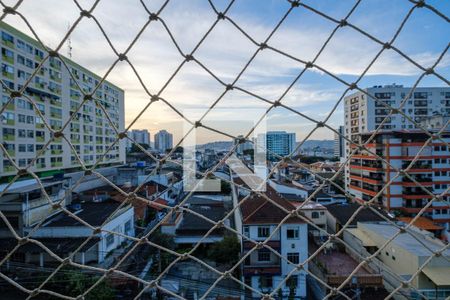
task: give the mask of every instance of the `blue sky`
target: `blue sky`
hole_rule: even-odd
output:
[[[151,92],[158,92],[183,59],[177,51],[161,24],[152,23],[127,55]],[[233,80],[257,48],[228,21],[221,21],[197,51],[194,56],[226,83]],[[313,58],[335,26],[332,22],[300,6],[292,12],[267,44],[307,61]],[[449,42],[450,28],[444,20],[425,7],[414,11],[394,44],[406,54],[425,67],[431,65]],[[354,81],[382,47],[349,27],[340,28],[316,63],[348,82]],[[302,65],[270,50],[265,50],[259,53],[236,85],[275,101],[302,69]],[[323,120],[344,91],[345,86],[329,76],[315,70],[308,70],[282,101],[283,103],[317,120]],[[195,63],[191,62],[184,66],[161,95],[181,111],[187,109],[205,111],[223,91],[223,87]],[[189,52],[215,20],[215,16],[207,1],[177,1],[170,1],[161,14],[183,51]],[[148,18],[139,0],[109,1],[101,1],[94,13],[120,53],[128,46]],[[363,0],[347,21],[383,41],[389,41],[413,4],[406,0]],[[31,23],[44,42],[53,48],[63,38],[69,23],[73,23],[79,13],[71,1],[26,1],[19,9]],[[251,0],[236,0],[228,14],[240,27],[257,41],[263,41],[290,6],[287,1]],[[72,35],[73,59],[99,74],[103,74],[116,58],[95,24],[90,19],[84,19]],[[395,83],[407,86],[414,84],[420,74],[420,70],[391,50],[386,50],[360,83],[361,87]],[[230,111],[239,119],[246,120],[245,114],[238,112],[240,108],[266,108],[267,104],[235,90],[225,96],[205,123],[234,135],[245,134],[246,127],[234,122],[214,123]],[[107,78],[124,89],[126,94],[126,123],[130,123],[147,103],[148,98],[128,64],[120,63]],[[152,135],[159,129],[165,128],[175,133],[175,140],[182,136],[182,120],[163,103],[157,102],[145,111],[134,127],[150,129]],[[313,127],[312,123],[282,108],[277,108],[269,116],[267,129],[297,132],[297,140],[301,140]],[[309,0],[304,3],[340,21],[349,11],[356,1],[317,1]],[[450,1],[426,1],[446,15],[450,15]],[[435,71],[448,78],[450,58],[447,54]],[[343,123],[343,111],[341,105],[329,120],[329,124],[334,127]],[[228,139],[222,136],[202,131],[198,136],[199,142]],[[427,76],[419,86],[445,86],[444,82],[433,76]],[[16,17],[8,15],[7,22],[29,33],[24,24]],[[313,134],[315,139],[333,138],[332,131],[324,129]],[[163,1],[144,1],[151,11],[156,11]],[[221,0],[213,2],[221,12],[229,2]],[[81,5],[88,8],[92,1],[84,0]]]

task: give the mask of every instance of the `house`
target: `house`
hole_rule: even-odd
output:
[[[307,223],[298,217],[290,217],[278,228],[279,223],[286,217],[286,212],[277,206],[278,205],[289,211],[296,209],[290,202],[280,196],[269,184],[264,195],[271,199],[276,205],[258,194],[237,193],[240,202],[239,212],[240,218],[239,222],[240,230],[246,238],[241,237],[242,255],[248,255],[242,266],[243,282],[262,293],[267,293],[274,290],[288,274],[292,274],[282,286],[280,291],[284,298],[288,297],[290,293],[294,293],[296,298],[306,299],[306,270],[299,270],[291,271],[295,269],[297,264],[305,262],[308,257],[308,232]],[[286,259],[282,259],[271,250],[265,247],[254,250],[255,242],[262,242],[271,237],[266,244]],[[259,293],[249,292],[252,297],[260,297]],[[306,262],[303,268],[307,269],[308,266]]]
[[[302,185],[295,182],[289,182],[285,180],[279,179],[281,180],[273,180],[273,179],[268,181],[269,185],[278,193],[286,195],[291,195],[300,199],[304,199],[302,201],[306,199],[308,195],[308,191],[302,187]]]
[[[315,227],[311,225],[309,225],[308,231],[311,236],[316,237],[324,237],[328,235],[327,230],[327,221],[326,214],[327,208],[321,204],[313,201],[309,201],[305,203],[301,203],[293,201],[290,202],[297,208],[300,207],[300,211],[313,223],[318,227],[324,231],[322,231]]]
[[[81,246],[83,246],[74,257],[73,261],[83,264],[104,264],[108,265],[107,258],[113,254],[117,255],[118,249],[123,247],[130,240],[123,236],[115,234],[116,233],[134,237],[134,216],[133,207],[127,205],[120,207],[119,203],[107,200],[98,202],[85,202],[72,204],[68,208],[74,215],[93,227],[101,227],[101,231],[97,233],[91,228],[65,212],[61,211],[47,218],[44,222],[38,229],[33,231],[33,228],[27,228],[24,233],[26,235],[31,232],[31,238],[43,243],[47,247],[54,250],[60,257],[64,258]],[[43,249],[34,243],[28,242],[20,247],[17,252],[20,261],[26,263],[36,264],[42,267],[59,263]],[[11,248],[5,247],[1,248],[4,252],[2,256],[18,243],[11,238],[5,241]]]
[[[364,222],[385,221],[386,219],[394,221],[394,217],[386,212],[380,208],[374,208],[378,213],[374,212],[371,208],[367,207],[363,207],[359,212],[361,205],[357,203],[337,203],[333,204],[327,205],[327,227],[330,233],[336,233],[342,229],[345,224],[351,220],[347,227],[355,227],[358,222]]]
[[[355,228],[346,229],[344,233],[344,241],[348,244],[357,252],[366,257],[383,248],[375,258],[369,264],[383,270],[385,288],[390,291],[400,286],[402,280],[411,280],[411,287],[402,288],[399,292],[409,299],[424,299],[416,290],[429,299],[436,299],[441,300],[450,298],[450,249],[445,248],[445,244],[428,232],[411,228],[405,232],[398,234],[399,230],[395,225],[385,222],[373,222],[369,223],[358,223]],[[433,254],[439,251],[441,255],[437,256]]]
[[[222,220],[226,215],[228,211],[223,202],[216,199],[209,199],[206,197],[199,197],[193,196],[188,199],[184,205],[188,210],[183,209],[179,212],[169,212],[170,216],[161,225],[161,232],[166,234],[173,235],[176,244],[187,244],[192,245],[201,241],[202,244],[211,244],[223,240],[226,228],[218,228],[209,233],[207,237],[203,238],[215,224],[215,222]],[[227,226],[230,226],[230,220],[226,219],[223,223]],[[210,220],[210,221],[200,217],[196,214],[200,214]]]
[[[62,208],[53,207],[49,200],[55,203],[60,203],[61,207],[64,207],[71,202],[71,195],[69,191],[70,182],[70,178],[50,178],[46,179],[40,179],[42,186],[49,198],[42,193],[41,186],[36,179],[17,181],[10,185],[6,184],[0,185],[0,192],[4,194],[0,198],[0,209],[16,232],[21,236],[30,228],[50,215],[60,212]],[[0,218],[0,238],[7,237],[12,237],[12,234],[4,222]]]

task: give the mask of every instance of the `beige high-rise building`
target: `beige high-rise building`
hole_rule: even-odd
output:
[[[53,130],[60,131],[72,114],[77,114],[63,132],[64,136],[73,144],[77,153],[86,165],[93,165],[97,160],[101,160],[101,165],[121,163],[125,161],[125,141],[121,140],[113,146],[102,160],[102,155],[116,139],[116,134],[106,116],[95,102],[90,100],[81,107],[83,96],[75,81],[86,94],[91,94],[101,80],[99,76],[65,57],[61,57],[68,67],[68,70],[59,58],[49,57],[27,86],[24,93],[36,103],[37,109],[24,97],[18,97],[9,102],[9,93],[4,86],[1,92],[0,141],[20,168],[26,167],[52,137],[52,132],[44,126],[44,121],[37,112],[38,109]],[[5,23],[0,21],[1,38],[0,42],[1,52],[1,79],[12,90],[19,91],[35,70],[47,55],[46,49],[35,40]],[[52,140],[44,154],[40,156],[30,169],[42,176],[50,175],[62,169],[76,169],[80,166],[69,144],[60,137]],[[124,90],[105,80],[93,95],[106,110],[114,126],[121,132],[124,128]],[[3,153],[0,162],[0,177],[15,174],[17,171]]]

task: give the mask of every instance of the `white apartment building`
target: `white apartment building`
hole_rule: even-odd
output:
[[[64,66],[59,58],[51,57],[45,61],[43,65],[27,86],[24,93],[36,103],[37,108],[44,116],[46,121],[54,131],[60,130],[72,114],[76,114],[70,125],[64,128],[63,133],[73,144],[79,156],[87,166],[94,164],[115,140],[116,136],[112,126],[101,109],[95,102],[90,100],[79,108],[84,97],[75,82],[80,86],[84,93],[91,94],[100,81],[100,77],[69,59],[61,56],[69,70]],[[9,93],[4,86],[1,92],[0,141],[20,168],[26,167],[52,137],[51,131],[44,126],[44,121],[33,106],[23,97],[18,97],[9,102]],[[19,91],[48,53],[37,41],[3,22],[0,22],[1,37],[0,44],[2,54],[0,59],[2,80],[12,90]],[[30,169],[36,172],[50,174],[52,170],[76,169],[79,164],[68,143],[59,137],[53,140],[47,149]],[[92,96],[105,108],[113,124],[120,132],[124,130],[124,91],[108,81],[104,81]],[[104,157],[101,164],[121,163],[125,161],[125,140],[120,140]],[[0,176],[14,175],[16,170],[3,154],[0,163]]]
[[[150,146],[150,133],[145,129],[133,129],[127,133],[127,136],[132,139],[135,143],[141,144],[145,144]],[[133,143],[128,139],[126,141],[127,148],[128,150],[132,148]]]
[[[381,101],[395,108],[399,107],[402,101],[409,93],[412,88],[393,84],[394,85],[376,86],[364,89],[365,92],[378,100],[378,102],[361,92],[357,92],[345,97],[344,101],[345,119],[345,136],[350,139],[357,138],[358,133],[364,133],[376,130],[390,111],[381,104]],[[429,117],[435,115],[450,115],[450,87],[417,87],[401,109],[402,112],[409,116],[417,122],[420,122]],[[415,125],[400,114],[393,114],[383,126],[382,130],[407,130],[416,129]],[[350,143],[346,142],[347,147]]]
[[[173,146],[173,135],[165,130],[161,130],[157,133],[156,133],[154,137],[155,141],[155,149],[164,152],[168,149],[171,149]]]
[[[294,205],[279,195],[271,185],[267,185],[265,195],[278,205],[274,204],[255,194],[245,201],[242,200],[248,195],[248,190],[240,187],[233,189],[233,201],[235,206],[242,201],[234,216],[237,228],[246,238],[241,237],[241,246],[242,256],[250,252],[241,267],[244,282],[249,286],[263,293],[269,293],[273,291],[284,281],[280,288],[275,294],[282,299],[289,299],[290,295],[298,299],[306,299],[307,293],[306,283],[308,266],[308,224],[299,218],[295,217],[284,220],[286,213],[276,205],[282,206],[288,211],[295,209]],[[255,242],[262,242],[269,238],[266,245],[272,248],[276,253],[264,247],[254,250]],[[246,289],[246,297],[261,298],[258,293]],[[234,184],[245,186],[245,182],[239,177],[233,177]],[[304,269],[298,269],[293,272],[297,265],[303,263]],[[278,229],[278,225],[283,221],[284,223]],[[281,259],[280,255],[286,259]]]
[[[395,108],[399,107],[403,100],[410,92],[412,88],[393,84],[394,85],[376,86],[364,89],[365,92],[378,100],[377,102],[374,99],[359,91],[344,98],[345,126],[345,137],[351,140],[359,141],[359,134],[371,132],[377,129],[386,116],[390,113],[389,109],[385,108],[381,102],[383,102]],[[439,115],[448,116],[450,113],[450,88],[446,87],[417,87],[401,109],[402,112],[409,116],[417,122],[422,122],[434,115]],[[393,114],[383,126],[381,130],[411,130],[416,129],[416,126],[400,114]],[[350,143],[345,140],[345,158],[350,152]],[[346,187],[348,188],[350,181],[348,165],[346,168]]]

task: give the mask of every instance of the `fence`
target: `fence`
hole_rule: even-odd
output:
[[[96,17],[96,9],[101,1],[106,6],[109,2],[97,0],[89,7],[85,7],[76,0],[74,8],[79,10],[79,15],[55,49],[47,49],[26,15],[20,12],[24,1],[19,1],[11,7],[0,1],[3,8],[1,21],[7,16],[21,19],[46,51],[32,74],[19,89],[13,89],[2,79],[2,85],[9,98],[1,107],[0,113],[4,113],[9,104],[19,97],[27,100],[44,122],[43,126],[53,135],[26,167],[19,167],[4,144],[0,144],[0,148],[5,158],[16,171],[16,175],[0,193],[0,197],[4,196],[10,186],[21,177],[30,176],[37,181],[43,194],[51,205],[92,230],[93,234],[66,257],[60,257],[39,241],[30,237],[42,226],[44,221],[37,223],[27,236],[19,236],[1,210],[0,217],[7,226],[16,243],[12,250],[0,260],[0,267],[10,261],[19,247],[29,244],[37,245],[59,264],[36,288],[30,289],[1,272],[0,278],[25,294],[28,299],[38,296],[52,296],[64,299],[82,299],[89,296],[96,287],[109,278],[120,277],[135,283],[141,288],[134,299],[138,299],[149,290],[156,290],[173,298],[185,299],[163,286],[160,282],[178,262],[190,259],[217,275],[217,279],[206,288],[203,283],[201,299],[205,299],[223,279],[230,280],[265,299],[277,298],[279,290],[296,270],[303,270],[328,291],[326,298],[337,296],[351,299],[343,290],[357,272],[372,261],[392,241],[403,232],[410,234],[412,224],[435,202],[445,202],[443,196],[448,193],[448,188],[437,196],[407,172],[420,157],[421,151],[433,141],[437,140],[450,147],[441,135],[448,123],[439,132],[430,132],[401,109],[426,76],[433,76],[449,84],[445,74],[439,74],[435,69],[448,52],[449,44],[430,66],[424,66],[395,45],[395,41],[416,10],[426,10],[438,19],[448,23],[450,18],[427,2],[409,0],[410,7],[389,42],[383,41],[350,21],[350,17],[364,1],[356,1],[347,14],[341,20],[302,1],[287,1],[289,5],[265,39],[258,41],[228,14],[239,1],[231,0],[222,11],[212,1],[208,1],[211,14],[216,17],[209,28],[192,49],[183,49],[174,36],[163,13],[170,1],[164,1],[158,10],[150,10],[145,2],[141,0],[140,7],[148,13],[148,19],[123,53],[118,50]],[[302,169],[306,168],[304,163],[293,160],[292,156],[317,129],[326,128],[341,136],[345,141],[355,146],[347,156],[345,162],[331,179],[321,178],[323,182],[296,210],[288,211],[262,192],[252,191],[241,201],[220,221],[213,221],[183,205],[195,191],[188,192],[176,206],[158,205],[170,211],[158,224],[168,221],[174,212],[188,212],[214,225],[187,253],[178,253],[152,241],[152,236],[158,231],[158,226],[152,227],[141,236],[136,237],[102,228],[104,224],[97,227],[91,225],[58,202],[52,201],[45,189],[40,178],[31,169],[54,140],[61,139],[68,144],[85,175],[94,175],[109,185],[122,196],[126,198],[111,215],[133,201],[139,200],[150,204],[149,200],[136,195],[143,183],[133,191],[127,193],[96,170],[103,158],[122,140],[129,140],[158,165],[148,176],[152,176],[167,163],[180,164],[170,159],[177,146],[181,145],[186,136],[181,139],[165,157],[159,158],[131,139],[127,133],[144,112],[150,111],[155,103],[162,103],[191,125],[191,131],[197,128],[214,131],[227,137],[236,138],[223,131],[202,124],[207,115],[217,107],[228,93],[233,90],[241,92],[255,100],[268,105],[267,113],[282,108],[315,124],[314,128],[290,155],[278,159],[269,173],[267,179],[284,163],[288,162]],[[271,292],[266,294],[252,287],[234,275],[249,255],[261,247],[268,249],[285,262],[292,264],[281,253],[269,246],[270,235],[262,244],[242,234],[240,230],[226,225],[224,221],[234,214],[245,201],[249,201],[251,194],[257,194],[283,211],[287,215],[277,226],[278,231],[290,216],[296,216],[329,238],[305,261],[299,262],[292,271]],[[329,234],[299,212],[326,184],[330,184],[354,201],[353,196],[334,181],[357,152],[362,150],[373,155],[386,166],[397,172],[371,200],[365,202],[336,234]],[[353,272],[346,278],[339,278],[337,286],[333,286],[314,275],[306,266],[330,243],[338,243],[348,246],[341,236],[353,219],[364,208],[368,208],[394,226],[398,227],[398,232],[374,253],[364,255]],[[85,92],[61,55],[62,48],[82,20],[96,24],[115,56],[115,60],[92,92]],[[53,128],[39,109],[37,101],[25,92],[46,62],[59,57],[63,68],[67,69],[73,81],[82,94],[82,101],[68,120],[58,129]],[[152,93],[137,68],[127,56],[146,30],[156,23],[162,25],[180,56],[181,62],[157,92]],[[111,120],[105,104],[96,96],[96,92],[118,63],[128,64],[133,70],[149,100],[139,115],[130,122],[123,132]],[[393,107],[369,94],[359,86],[369,69],[379,60],[381,54],[392,51],[419,69],[421,73],[399,107]],[[201,68],[223,87],[220,97],[214,100],[203,116],[195,121],[187,119],[179,109],[161,95],[179,74],[180,70],[187,64],[195,64]],[[255,50],[232,81],[225,82],[195,55],[216,29],[219,24],[224,22],[234,27],[245,37]],[[320,66],[318,62],[321,55],[344,27],[378,44],[378,52],[353,83]],[[295,10],[303,10],[332,25],[333,29],[312,60],[305,60],[271,45],[271,39]],[[392,165],[384,158],[366,147],[392,115],[402,116],[428,136],[427,140],[410,164],[400,169]],[[328,124],[331,116],[342,102],[344,97],[351,91],[359,91],[372,101],[390,111],[368,140],[361,144],[338,132]],[[114,134],[114,140],[99,159],[90,167],[82,160],[70,138],[65,133],[65,129],[73,123],[76,113],[81,111],[85,103],[94,103],[107,118]],[[322,120],[317,120],[283,103],[287,95],[309,70],[320,71],[345,86],[345,91],[336,102],[327,116]],[[262,52],[276,53],[291,61],[303,66],[282,94],[276,99],[268,99],[240,86],[239,81],[249,67]],[[417,214],[409,224],[401,226],[388,219],[377,210],[375,200],[400,175],[405,176],[432,198]],[[193,254],[208,235],[220,227],[243,240],[251,242],[255,246],[243,256],[229,270],[221,271],[200,259]],[[112,234],[126,239],[132,244],[123,255],[109,268],[94,267],[75,262],[74,257],[94,236],[101,233]],[[173,256],[174,260],[154,277],[147,281],[135,274],[130,274],[121,270],[122,265],[135,250],[144,244]],[[82,272],[93,272],[100,275],[95,282],[75,296],[64,295],[57,291],[45,288],[55,275],[66,267],[71,267]],[[400,290],[408,289],[427,300],[427,294],[415,289],[411,283],[434,257],[440,256],[449,246],[448,244],[439,251],[428,249],[432,254],[411,278],[402,280],[398,286],[392,289],[386,298],[395,297]],[[206,172],[196,171],[198,176],[205,178],[224,165],[226,160],[236,151],[238,145],[234,145],[224,158]],[[70,188],[74,190],[83,182],[81,177]],[[254,128],[243,134],[248,142]],[[231,180],[225,180],[232,185],[237,185]]]

